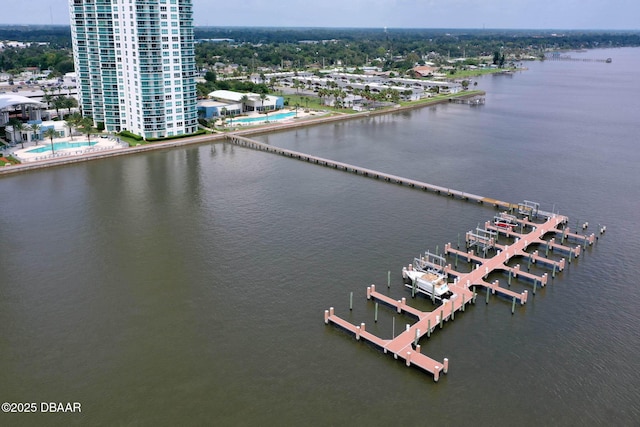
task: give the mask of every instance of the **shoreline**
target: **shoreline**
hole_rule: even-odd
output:
[[[164,142],[158,142],[142,145],[74,156],[1,167],[0,172],[0,177],[42,169],[61,166],[113,157],[131,155],[153,151],[214,142],[227,139],[227,135],[235,134],[245,136],[265,134],[341,121],[372,117],[417,109],[450,102],[451,98],[466,98],[485,95],[485,91],[470,91],[461,95],[453,96],[435,100],[374,111],[369,111],[350,114],[343,113],[327,117],[306,118],[296,122],[286,123],[276,123],[223,133],[217,133],[183,138]]]

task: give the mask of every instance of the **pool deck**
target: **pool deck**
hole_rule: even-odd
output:
[[[68,137],[53,139],[54,150],[51,150],[51,141],[40,141],[36,142],[32,141],[24,143],[24,148],[22,148],[23,144],[19,143],[13,147],[4,150],[6,155],[10,155],[15,157],[24,163],[36,162],[55,159],[63,157],[82,155],[100,151],[120,149],[128,147],[128,144],[121,142],[118,138],[111,136],[98,136],[88,141],[86,139],[78,139],[74,140]],[[60,143],[75,143],[86,144],[82,146],[60,149],[55,149],[55,144]],[[47,151],[39,152],[30,152],[37,147],[48,147]]]
[[[228,116],[226,118],[226,124],[224,127],[230,128],[239,127],[264,126],[262,125],[289,123],[293,122],[299,119],[306,119],[325,115],[328,113],[316,112],[306,112],[302,109],[299,109],[296,113],[295,109],[284,109],[272,111],[267,114],[256,112],[251,112],[241,116],[236,116],[232,118]],[[286,113],[287,117],[277,118],[279,116],[285,115]],[[220,125],[221,119],[216,120]]]
[[[24,173],[38,169],[62,166],[81,162],[98,160],[107,158],[144,153],[156,150],[161,150],[226,141],[227,132],[214,132],[210,134],[192,136],[130,147],[90,152],[78,155],[59,157],[0,167],[0,177],[18,173]],[[298,120],[275,122],[253,126],[244,126],[234,131],[234,134],[246,136],[266,134],[313,126],[329,124],[349,120],[358,120],[364,118],[379,116],[428,107],[443,103],[449,103],[449,98],[442,98],[384,109],[354,113],[334,113],[324,110],[311,110],[311,113],[298,112]],[[11,155],[15,148],[3,149],[3,155]],[[471,95],[475,95],[484,92],[474,91]]]

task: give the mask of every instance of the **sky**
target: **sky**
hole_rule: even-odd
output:
[[[230,2],[211,0],[192,0],[194,9],[194,22],[196,26],[323,27],[454,28],[551,29],[640,30],[640,0],[321,0],[317,1],[301,0],[241,0]],[[46,24],[69,25],[69,13],[68,0],[0,0],[1,17],[0,24]]]

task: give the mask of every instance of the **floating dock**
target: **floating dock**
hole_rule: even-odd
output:
[[[485,288],[485,300],[488,304],[490,294],[498,294],[512,301],[511,311],[513,315],[517,301],[522,305],[528,301],[528,290],[518,293],[500,286],[499,281],[487,282],[487,275],[499,271],[507,273],[509,286],[512,279],[520,278],[531,284],[534,296],[538,286],[543,287],[548,283],[548,272],[540,276],[527,272],[532,262],[553,270],[552,277],[565,268],[565,259],[555,260],[541,255],[538,250],[526,251],[534,246],[545,249],[545,255],[550,251],[568,253],[568,260],[579,257],[585,245],[592,245],[596,240],[595,234],[583,235],[571,233],[566,225],[568,217],[550,213],[542,223],[534,223],[525,218],[519,219],[512,217],[517,222],[513,228],[520,228],[521,232],[496,226],[489,221],[484,224],[484,228],[466,233],[466,251],[452,248],[451,242],[445,245],[444,255],[456,256],[455,265],[459,259],[476,264],[470,272],[459,272],[450,264],[442,266],[442,272],[456,278],[449,285],[452,295],[432,311],[422,311],[407,305],[406,298],[395,300],[376,291],[375,284],[367,287],[367,298],[391,307],[399,313],[405,313],[418,319],[413,325],[407,325],[406,330],[391,339],[384,339],[367,332],[365,323],[354,325],[337,316],[333,307],[323,313],[325,324],[331,323],[355,335],[357,340],[363,339],[400,359],[404,360],[407,366],[414,366],[433,375],[434,381],[438,381],[441,373],[448,373],[449,360],[437,361],[423,354],[419,341],[425,336],[429,337],[438,327],[442,329],[445,321],[454,320],[456,312],[465,310],[465,306],[476,301],[477,296],[476,287]],[[570,237],[580,243],[574,247],[554,242],[558,235],[562,241]],[[529,264],[524,269],[518,264],[510,266],[506,263],[515,258],[521,258]],[[496,253],[490,257],[479,256],[470,248],[475,246],[483,252]],[[504,234],[511,244],[498,244],[500,234]]]

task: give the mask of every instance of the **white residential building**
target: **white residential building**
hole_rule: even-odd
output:
[[[114,132],[126,130],[147,138],[164,137],[192,133],[197,130],[196,75],[193,30],[192,0],[69,0],[74,59],[79,89],[79,102],[83,115],[92,117],[96,124],[103,123],[107,131]]]

